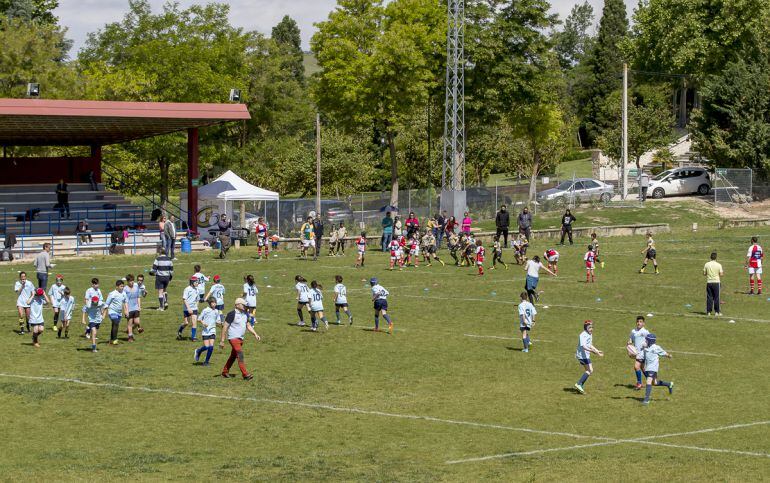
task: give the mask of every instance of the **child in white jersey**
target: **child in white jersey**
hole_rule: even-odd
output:
[[[244,279],[243,292],[242,296],[246,302],[247,311],[249,314],[249,322],[253,327],[256,322],[255,315],[256,317],[257,296],[258,292],[253,275],[249,274]]]
[[[201,272],[201,265],[194,265],[194,273],[193,277],[198,278],[198,284],[197,288],[199,296],[199,302],[204,304],[206,292],[206,284],[210,279]]]
[[[56,277],[56,281],[49,289],[48,294],[50,298],[52,307],[54,312],[52,330],[56,331],[58,327],[58,323],[60,314],[60,305],[63,293],[65,287],[63,283],[63,276],[57,273]]]
[[[311,322],[311,330],[316,331],[318,327],[318,320],[323,322],[327,331],[328,329],[328,321],[325,316],[324,312],[323,301],[322,286],[317,281],[313,280],[310,286],[310,300]]]
[[[43,308],[45,304],[50,304],[50,300],[45,292],[44,288],[38,288],[30,298],[26,301],[30,309],[29,323],[32,334],[33,346],[39,349],[39,337],[44,331],[44,319]]]
[[[659,362],[660,355],[671,359],[672,356],[656,344],[657,340],[655,334],[649,333],[645,339],[646,346],[643,350],[643,358],[645,371],[646,381],[645,397],[642,403],[646,405],[649,404],[653,385],[658,386],[665,386],[671,395],[673,393],[674,381],[669,382],[658,380]]]
[[[68,340],[68,332],[75,304],[75,298],[71,294],[71,290],[65,286],[59,308],[60,312],[59,321],[59,326],[57,336],[59,339],[62,335],[62,329],[64,332],[64,338]]]
[[[202,325],[202,337],[203,345],[194,350],[194,361],[198,363],[202,353],[206,351],[206,357],[203,366],[208,366],[213,353],[216,336],[216,326],[221,323],[221,313],[217,308],[217,300],[213,297],[209,297],[207,300],[208,307],[204,308],[200,315],[200,321]]]
[[[340,275],[336,275],[335,280],[336,284],[334,288],[334,298],[335,306],[336,324],[340,326],[340,310],[344,311],[347,315],[349,320],[349,325],[353,325],[353,318],[349,306],[347,298],[347,291],[346,286],[342,283],[344,278]]]
[[[580,333],[576,354],[576,358],[585,371],[574,387],[580,394],[585,394],[584,385],[588,378],[592,375],[593,371],[592,362],[589,355],[593,353],[603,358],[603,352],[596,348],[592,343],[593,325],[591,320],[584,321],[584,331]]]
[[[297,302],[297,308],[296,308],[299,319],[297,326],[305,326],[303,311],[306,307],[309,313],[310,311],[309,302],[310,304],[310,292],[305,278],[300,275],[295,275],[295,287],[297,294],[296,300]]]
[[[221,283],[221,279],[220,275],[216,275],[212,278],[214,283],[211,287],[207,295],[206,294],[206,299],[213,297],[216,302],[216,308],[220,313],[220,323],[223,323],[224,319],[224,296],[226,292],[224,285]]]
[[[377,278],[371,278],[370,282],[374,307],[374,321],[375,325],[374,329],[375,333],[379,331],[379,318],[381,314],[388,324],[388,330],[391,335],[393,332],[393,323],[387,312],[388,310],[388,303],[387,299],[389,292],[382,286],[378,282]]]
[[[197,289],[198,279],[192,276],[189,280],[189,286],[184,289],[182,297],[183,301],[183,323],[178,327],[177,340],[183,340],[183,330],[189,325],[191,325],[191,341],[197,341],[197,321],[198,311],[197,306],[199,298]]]
[[[627,345],[629,348],[629,354],[635,353],[634,357],[634,368],[636,379],[635,389],[640,390],[642,386],[642,379],[644,363],[644,359],[643,350],[645,346],[645,339],[649,332],[645,327],[645,320],[644,316],[640,315],[636,318],[636,326],[631,330]],[[630,350],[632,346],[634,350]]]
[[[28,300],[34,295],[35,291],[34,284],[27,279],[26,272],[19,272],[19,280],[14,283],[14,290],[17,295],[17,300],[16,304],[19,318],[19,334],[22,335],[25,333],[25,326],[28,332],[29,328],[30,307]]]

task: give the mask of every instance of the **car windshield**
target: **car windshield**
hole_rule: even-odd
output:
[[[557,185],[555,189],[562,191],[565,191],[570,189],[572,185],[573,181],[565,181]]]
[[[670,170],[669,170],[662,172],[653,178],[653,180],[659,181],[671,174],[674,171]]]

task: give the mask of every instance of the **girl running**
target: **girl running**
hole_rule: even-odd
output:
[[[360,267],[363,268],[365,261],[365,254],[367,241],[365,232],[361,232],[360,237],[356,240],[357,254],[357,258],[355,266],[356,268]]]
[[[19,272],[19,280],[15,282],[14,289],[17,295],[17,305],[19,329],[19,334],[24,335],[26,326],[27,331],[29,331],[29,326],[30,306],[28,302],[35,292],[34,284],[28,280],[26,272]]]
[[[209,297],[207,300],[208,307],[204,308],[200,315],[200,319],[202,326],[202,346],[198,347],[194,352],[194,362],[198,362],[203,352],[206,352],[206,357],[203,366],[208,366],[213,353],[216,336],[216,326],[220,323],[221,317],[221,312],[216,308],[217,304],[217,300],[213,297]]]
[[[340,326],[340,310],[344,311],[349,320],[349,325],[353,325],[353,317],[348,305],[346,286],[342,283],[344,278],[340,275],[336,275],[335,280],[336,284],[334,288],[334,298],[335,306],[336,324]]]
[[[328,321],[326,318],[324,313],[322,287],[317,281],[313,280],[311,283],[310,295],[311,327],[311,331],[317,331],[318,325],[318,320],[321,320],[325,326],[325,330],[328,330]]]
[[[309,302],[310,304],[310,294],[306,279],[300,275],[295,275],[295,288],[297,292],[296,302],[297,300],[297,312],[299,319],[297,326],[305,326],[303,309],[307,308],[308,312],[310,312]]]
[[[75,304],[75,298],[71,294],[71,290],[65,286],[59,308],[60,310],[59,324],[57,336],[59,339],[62,335],[62,329],[64,332],[64,338],[68,339],[68,333],[73,311]]]
[[[249,315],[249,322],[253,327],[256,322],[255,318],[256,314],[257,298],[258,290],[255,284],[253,275],[249,274],[244,279],[243,292],[242,296],[246,302],[246,308]]]
[[[528,261],[525,266],[524,269],[527,273],[525,284],[525,289],[528,295],[530,303],[534,304],[539,298],[537,291],[537,287],[539,280],[539,270],[543,269],[552,276],[556,277],[556,274],[554,273],[542,264],[539,257],[536,255],[533,259]]]

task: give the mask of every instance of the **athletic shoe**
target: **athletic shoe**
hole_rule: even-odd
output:
[[[716,311],[715,316],[720,317],[722,316],[722,313],[721,312],[717,312]]]
[[[40,344],[39,343],[35,343],[34,342],[33,347],[38,348],[40,347]]]
[[[199,354],[197,348],[194,351],[194,362],[199,362]]]
[[[254,376],[252,374],[248,374],[244,376],[243,375],[243,379],[249,381],[247,380],[252,380]]]
[[[325,330],[329,331],[328,330],[329,326],[328,321],[324,321],[325,326]]]
[[[143,327],[139,327],[138,329],[137,327],[137,332],[140,334],[144,332],[144,328]]]
[[[446,266],[445,265],[445,263],[441,260],[438,261],[441,263],[442,267]]]
[[[528,353],[529,351],[530,350],[526,348],[521,351],[524,353]]]
[[[200,365],[204,366],[210,366],[210,363],[206,362],[205,362]]]
[[[353,318],[351,317],[349,321],[349,325],[351,325],[352,327],[353,323]]]
[[[221,373],[221,376],[224,378],[228,378],[235,377],[235,376],[228,373],[223,373],[225,372]]]
[[[317,328],[315,327],[311,327],[311,331],[316,332],[317,330]]]
[[[605,262],[602,261],[600,264],[602,269],[603,268],[605,267]]]
[[[669,386],[668,389],[670,395],[674,394],[673,393],[674,383],[675,382],[671,381]]]
[[[644,386],[640,383],[636,383],[635,386],[635,390],[642,390],[640,389]]]
[[[117,345],[119,344],[118,340],[113,340],[109,342],[111,343],[109,344],[113,345]]]
[[[92,351],[93,353],[97,353],[99,351],[95,348],[93,348]]]
[[[305,326],[306,324],[302,321],[299,322],[295,325],[300,326]]]
[[[127,340],[129,342],[134,342],[134,338],[133,336],[129,336]]]
[[[176,338],[178,340],[183,340],[182,334],[178,332]]]
[[[747,293],[750,295],[754,295],[754,290],[752,289]]]
[[[157,311],[164,311],[164,308],[163,307],[159,307],[158,306]]]
[[[393,323],[389,323],[388,326],[389,334],[393,334]]]
[[[648,400],[643,400],[642,403],[644,405],[649,405],[650,403],[650,401]]]
[[[584,388],[580,384],[576,383],[574,386],[577,391],[582,394],[585,394]]]
[[[57,329],[58,328],[54,325],[52,328],[53,331],[56,331]]]
[[[197,342],[198,339],[196,338],[191,338],[190,341],[193,342]]]

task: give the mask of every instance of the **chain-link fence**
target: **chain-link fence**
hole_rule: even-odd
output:
[[[753,179],[753,171],[748,168],[741,169],[731,168],[716,168],[712,182],[712,188],[714,196],[714,202],[719,203],[742,204],[751,202],[753,198],[753,191],[752,187]]]

